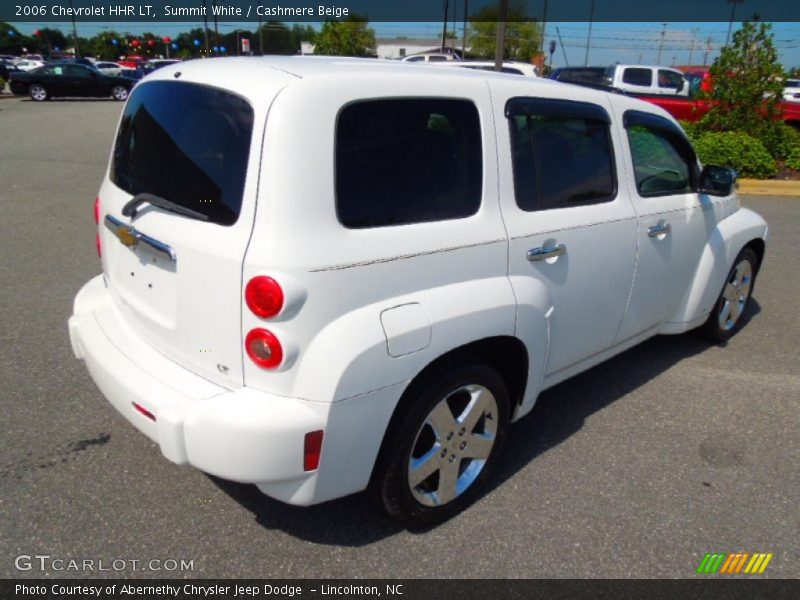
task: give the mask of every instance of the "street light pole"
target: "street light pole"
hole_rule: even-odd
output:
[[[659,47],[658,56],[656,63],[657,65],[661,65],[662,54],[665,35],[667,24],[663,22],[662,26],[662,30],[660,33],[661,38]]]
[[[729,23],[729,27],[726,38],[725,46],[728,46],[730,39],[733,24],[735,16],[735,8],[738,3],[743,3],[745,0],[725,0],[732,5],[730,19]]]

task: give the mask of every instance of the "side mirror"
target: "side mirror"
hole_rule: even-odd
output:
[[[706,165],[701,172],[700,181],[699,192],[705,194],[716,196],[728,196],[732,193],[737,174],[735,170],[725,167],[710,165]]]

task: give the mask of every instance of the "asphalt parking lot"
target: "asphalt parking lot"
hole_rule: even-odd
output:
[[[533,413],[513,427],[501,470],[483,499],[453,520],[424,534],[402,531],[360,495],[303,510],[263,497],[254,487],[216,480],[198,471],[169,463],[155,446],[107,405],[70,349],[66,325],[75,292],[100,269],[94,246],[93,200],[102,178],[121,104],[111,101],[55,101],[43,103],[12,99],[0,101],[0,420],[0,577],[83,576],[91,573],[16,570],[15,556],[44,554],[63,559],[193,560],[193,570],[180,572],[125,570],[93,575],[228,577],[691,577],[706,552],[769,552],[775,555],[763,577],[800,577],[800,434],[800,276],[800,198],[746,197],[744,204],[762,213],[771,225],[771,242],[745,328],[726,347],[714,347],[691,335],[657,338],[544,393]]]

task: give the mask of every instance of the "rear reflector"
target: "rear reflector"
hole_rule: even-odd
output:
[[[306,433],[304,443],[304,471],[315,471],[319,466],[324,432],[321,430]]]
[[[137,403],[133,402],[133,406],[138,412],[151,420],[155,422],[156,420],[155,415]]]
[[[98,232],[96,235],[96,248],[98,256],[98,257],[102,258],[102,250],[100,234]]]
[[[265,329],[258,328],[250,331],[247,336],[245,342],[245,348],[248,355],[253,362],[260,367],[267,369],[277,368],[283,360],[283,350],[279,341],[275,335]]]
[[[100,217],[100,201],[99,196],[95,198],[94,207],[94,215],[95,223],[99,225]]]

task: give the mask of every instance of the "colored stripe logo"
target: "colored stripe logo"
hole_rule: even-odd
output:
[[[729,553],[716,552],[706,554],[695,572],[699,574],[763,574],[769,563],[773,557],[773,553],[758,553],[750,554],[745,552]]]

